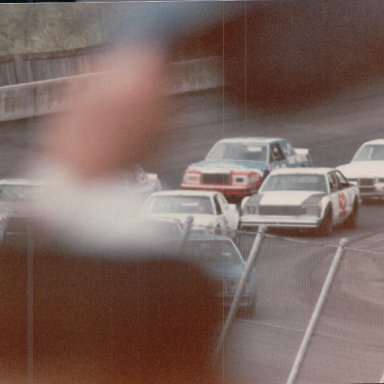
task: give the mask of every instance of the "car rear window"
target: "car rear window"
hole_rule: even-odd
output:
[[[144,210],[149,213],[156,214],[213,214],[213,209],[209,197],[203,196],[157,196],[152,198],[146,206]]]
[[[241,264],[242,262],[241,257],[234,246],[230,241],[200,241],[202,240],[196,241],[190,240],[186,242],[185,249],[186,253],[194,260],[198,262],[207,263],[218,263],[231,265],[234,264]]]

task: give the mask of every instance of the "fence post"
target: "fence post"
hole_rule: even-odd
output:
[[[325,280],[314,310],[306,330],[289,375],[287,382],[287,384],[294,384],[296,380],[298,373],[314,332],[314,330],[319,318],[328,293],[330,289],[345,250],[346,245],[348,244],[348,240],[344,238],[340,240],[339,246],[334,257]]]
[[[263,240],[266,230],[266,226],[260,226],[254,241],[247,261],[243,272],[234,298],[227,316],[218,342],[214,354],[215,358],[217,358],[223,347],[225,338],[237,312],[241,298],[244,292],[246,284],[248,280],[250,274],[253,268]]]
[[[16,78],[16,84],[28,83],[33,81],[33,75],[31,71],[30,64],[31,59],[29,54],[14,54],[13,59]]]

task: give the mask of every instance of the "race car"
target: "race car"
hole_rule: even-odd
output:
[[[187,189],[217,190],[221,192],[229,199],[233,201],[239,201],[244,197],[254,194],[260,187],[264,179],[272,169],[284,167],[306,167],[312,164],[308,149],[293,148],[286,139],[278,138],[250,137],[242,137],[240,138],[229,138],[218,141],[212,148],[204,160],[190,165],[185,171],[181,187]]]
[[[217,286],[219,290],[218,294],[224,306],[229,307],[232,303],[235,296],[242,276],[246,268],[246,264],[240,251],[233,241],[228,237],[219,235],[197,234],[191,234],[185,241],[183,257],[188,257],[190,261],[196,263],[202,267],[211,278],[218,282]],[[254,307],[256,298],[256,270],[253,266],[245,286],[245,289],[239,303],[239,308],[251,310]]]
[[[360,195],[363,201],[374,198],[384,199],[384,139],[378,139],[366,142],[359,148],[349,164],[342,165],[337,167],[348,179],[352,183],[354,183],[359,186],[360,191]]]
[[[359,191],[357,186],[351,184],[339,170],[328,168],[314,168],[310,167],[301,169],[281,169],[272,171],[263,184],[258,193],[243,200],[241,206],[240,228],[246,230],[253,230],[262,224],[272,228],[280,228],[315,229],[320,235],[330,235],[335,224],[345,223],[350,228],[356,228],[360,203]]]
[[[239,221],[239,212],[234,204],[229,204],[225,198],[220,192],[212,191],[195,191],[176,190],[172,191],[164,191],[152,193],[145,202],[140,212],[140,217],[145,218],[175,218],[184,223],[188,217],[193,216],[193,221],[191,231],[197,233],[222,234],[229,236],[234,237],[236,233]]]

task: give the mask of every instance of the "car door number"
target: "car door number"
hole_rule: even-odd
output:
[[[344,192],[340,192],[338,195],[339,207],[339,214],[341,217],[345,217],[347,214],[347,200],[346,196]]]

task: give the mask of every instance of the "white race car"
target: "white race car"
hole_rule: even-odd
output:
[[[184,223],[189,216],[193,216],[193,221],[191,231],[197,233],[212,233],[228,235],[233,237],[236,233],[239,221],[239,214],[237,210],[236,205],[228,203],[226,199],[220,192],[214,191],[201,191],[176,190],[172,191],[164,191],[152,193],[145,202],[139,215],[144,218],[154,218],[158,217],[165,218],[175,218]]]
[[[344,223],[352,228],[356,227],[360,202],[358,187],[349,183],[340,171],[330,168],[313,168],[291,169],[287,168],[272,171],[263,184],[258,193],[242,200],[242,215],[240,219],[240,228],[245,230],[254,229],[263,224],[268,227],[283,228],[296,228],[300,229],[313,228],[323,235],[331,234],[333,226],[339,223]]]
[[[372,198],[384,198],[384,138],[365,142],[358,150],[349,164],[342,165],[337,168],[347,177],[349,181],[358,185],[359,186],[361,198],[365,200]]]

